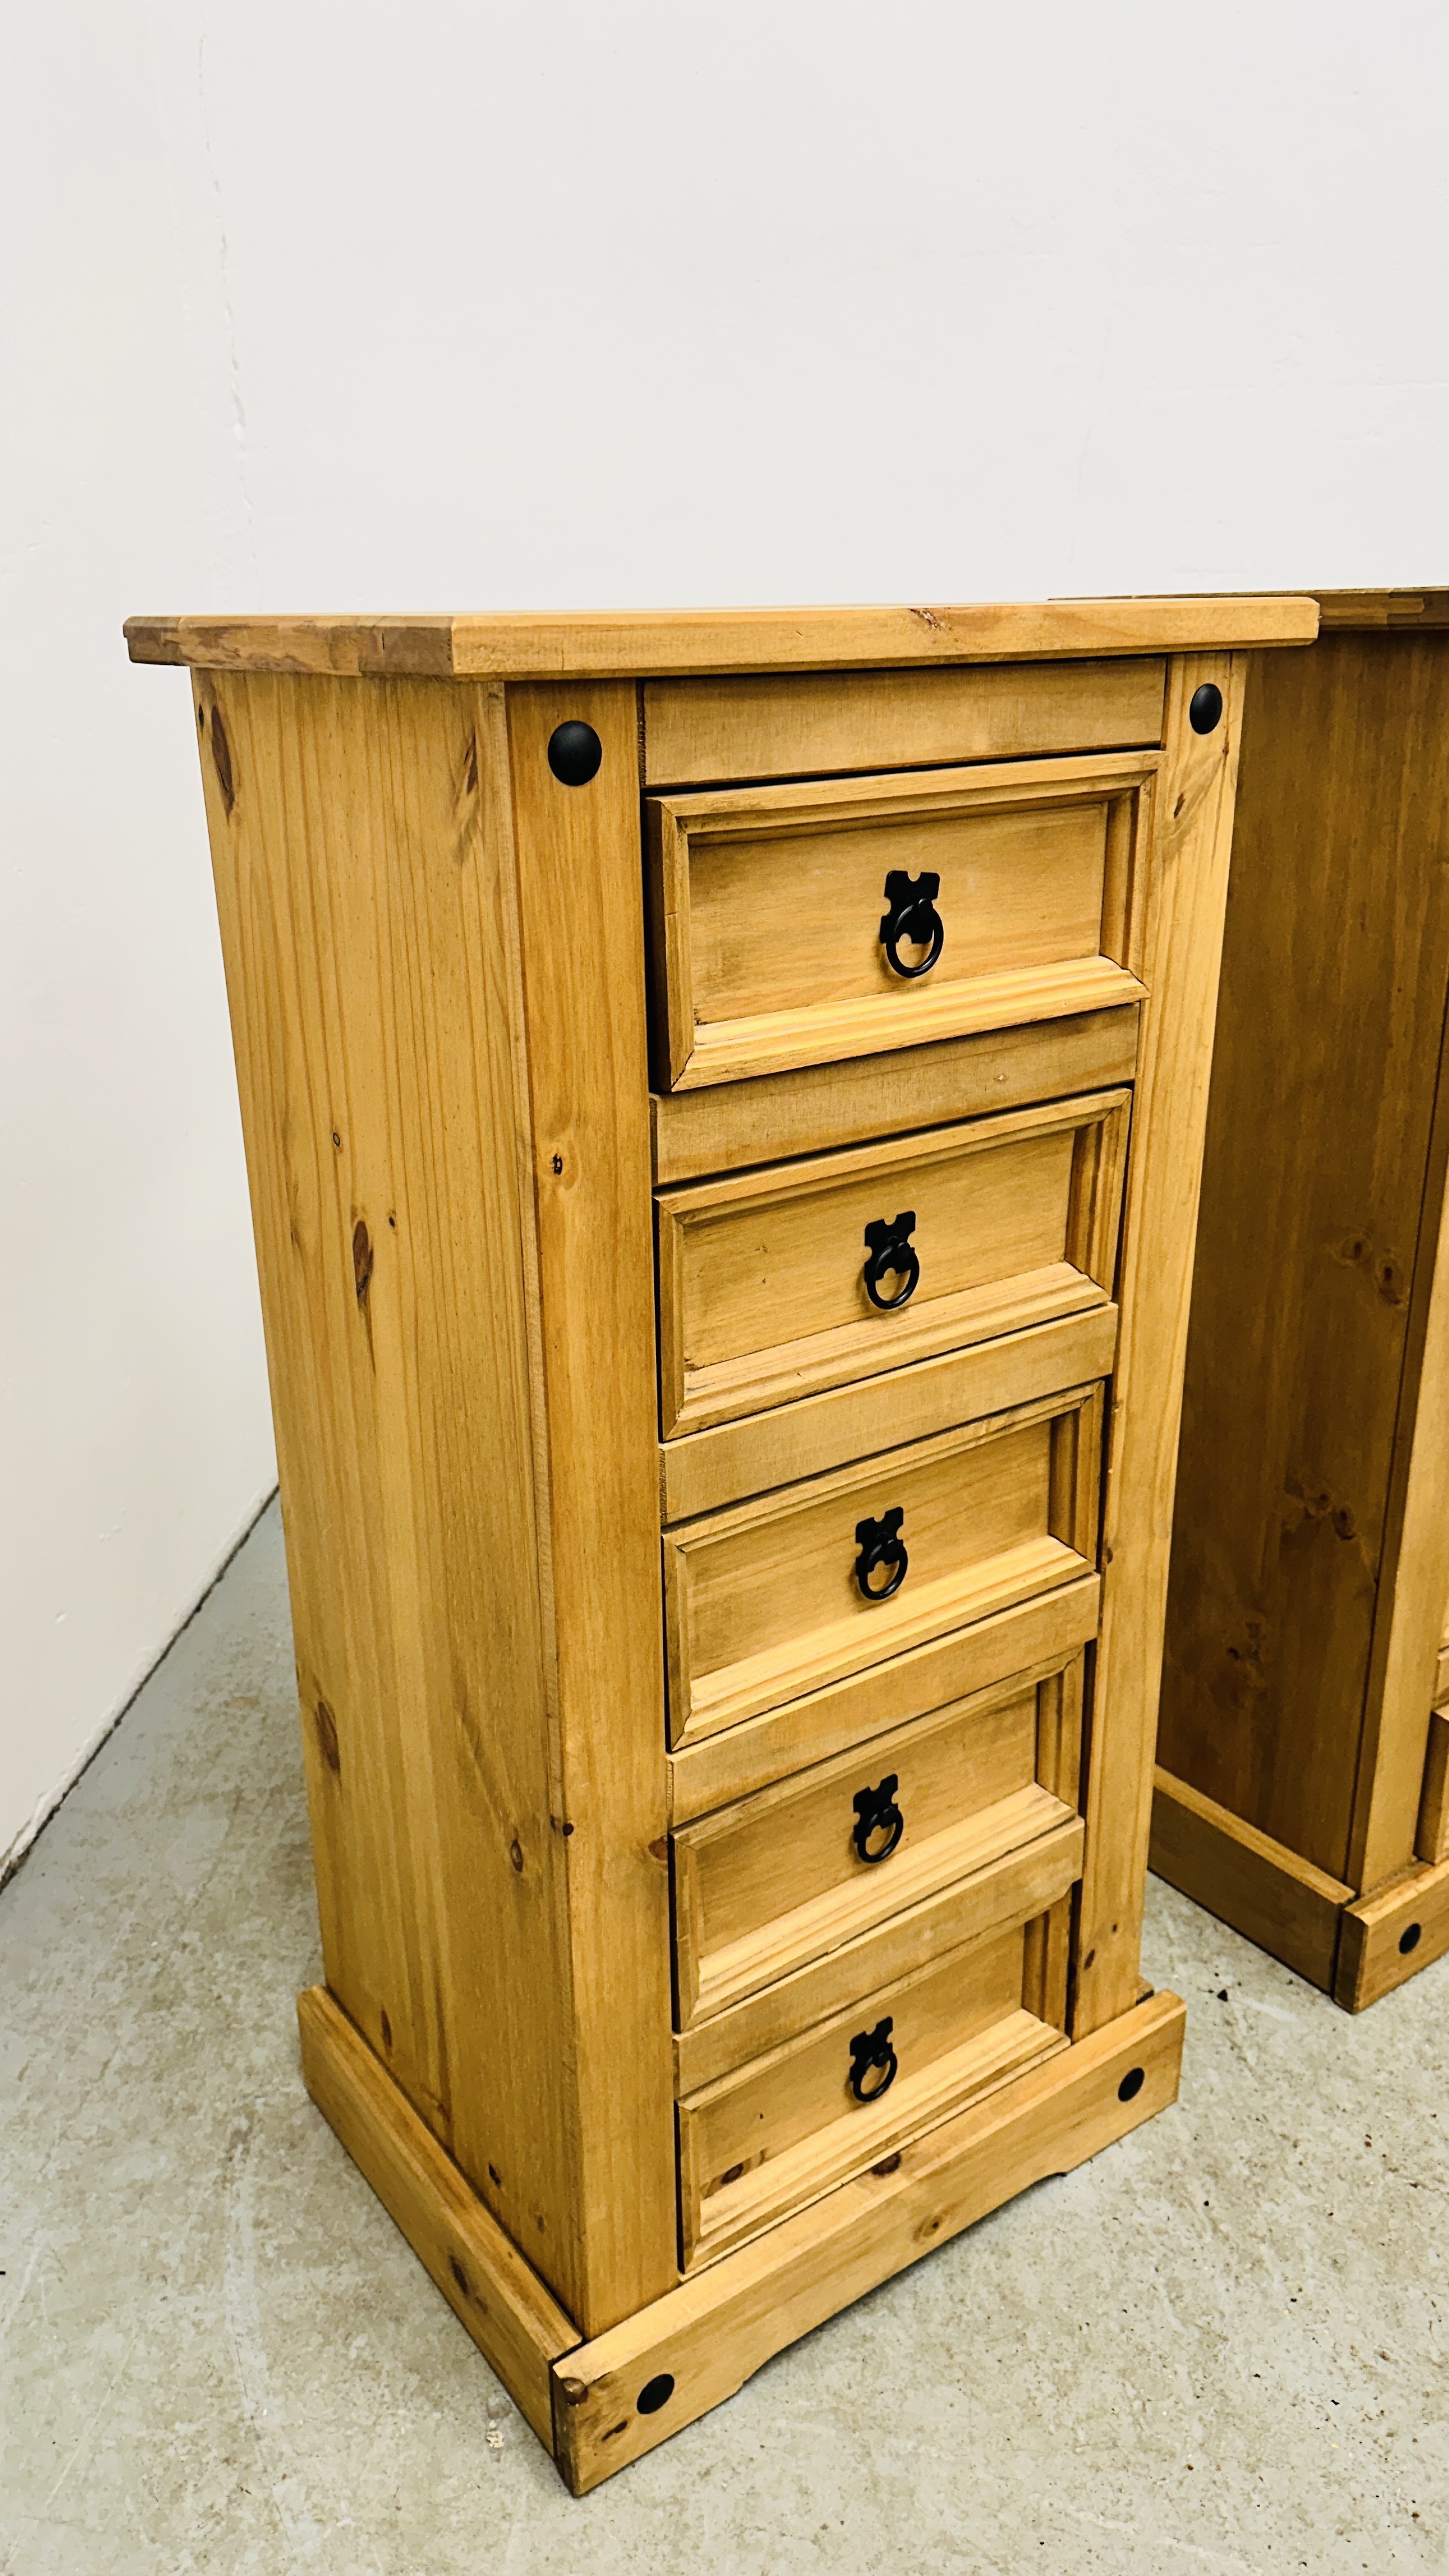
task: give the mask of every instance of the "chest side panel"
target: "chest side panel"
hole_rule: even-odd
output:
[[[1449,959],[1449,888],[1442,863],[1449,710],[1449,660],[1438,640],[1339,635],[1303,655],[1254,657],[1228,908],[1188,1358],[1159,1758],[1168,1770],[1334,1877],[1348,1877],[1349,1838]]]

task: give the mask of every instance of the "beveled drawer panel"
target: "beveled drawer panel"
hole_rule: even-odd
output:
[[[671,1742],[685,1742],[754,1715],[1089,1571],[1096,1545],[1101,1405],[1100,1388],[1078,1387],[671,1529],[663,1537]]]
[[[959,2107],[1068,2045],[1062,2032],[1029,2007],[1037,1948],[1024,1922],[950,1953],[867,1995],[783,2045],[684,2097],[678,2105],[681,2229],[686,2270],[721,2254],[875,2162]]]
[[[1130,1095],[1121,1089],[932,1129],[914,1137],[824,1154],[657,1194],[661,1426],[666,1439],[1109,1301],[1115,1266]]]
[[[937,1709],[1015,1677],[1057,1669],[1097,1633],[1102,1580],[1094,1573],[999,1611],[924,1645],[885,1658],[855,1674],[756,1717],[682,1745],[668,1754],[670,1820],[676,1828],[838,1753],[850,1751],[907,1718]]]
[[[681,1830],[673,1838],[677,2016],[680,2030],[739,2004],[744,1998],[1075,1819],[1075,1773],[1080,1734],[1082,1657],[1062,1671],[1014,1680],[915,1720]]]
[[[1098,1009],[1141,997],[1146,867],[1141,860],[1157,754],[1143,752],[716,791],[648,799],[659,1087],[689,1087]]]

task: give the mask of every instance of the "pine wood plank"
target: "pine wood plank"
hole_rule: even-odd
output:
[[[1104,1594],[1086,1796],[1087,1846],[1079,1921],[1074,2031],[1083,2036],[1130,2008],[1136,1993],[1185,1345],[1243,698],[1244,662],[1220,657],[1181,657],[1170,664],[1163,766],[1157,792],[1153,851],[1154,889],[1145,974],[1150,996],[1144,1015],[1119,1286],[1122,1321],[1108,1445],[1102,1536]],[[1205,683],[1220,689],[1224,712],[1212,733],[1196,734],[1187,719],[1193,694]]]
[[[565,692],[544,685],[511,689],[507,699],[537,1234],[539,1479],[548,1494],[550,1542],[546,1574],[568,1894],[568,2026],[560,2039],[572,2061],[577,2225],[582,2251],[577,2312],[587,2332],[648,2302],[674,2274],[664,1699],[659,1642],[654,1355],[643,941],[638,895],[637,751],[634,693],[627,685],[602,683]],[[604,749],[599,775],[582,790],[561,785],[548,766],[548,738],[568,718],[592,724]]]
[[[651,681],[643,689],[644,780],[652,786],[822,775],[1155,744],[1160,736],[1166,666],[1159,658],[1083,664],[1023,663],[908,672],[760,674],[714,680]]]
[[[1416,1836],[1416,1858],[1432,1866],[1449,1858],[1449,1714],[1437,1707],[1430,1713],[1428,1742]]]
[[[1119,1090],[936,1128],[906,1140],[861,1146],[683,1187],[657,1196],[661,1428],[665,1440],[733,1417],[757,1414],[779,1403],[1109,1301],[1115,1271],[1130,1094]],[[908,1302],[888,1313],[871,1306],[864,1280],[870,1224],[909,1213],[918,1280]]]
[[[553,2449],[550,2364],[579,2343],[578,2330],[523,2258],[323,1986],[300,1994],[297,2005],[304,2077],[311,2097],[545,2447]]]
[[[1441,1054],[1410,1300],[1410,1318],[1391,1464],[1382,1562],[1393,1587],[1375,1619],[1345,1873],[1358,1889],[1371,1890],[1414,1861],[1430,1741],[1427,1702],[1432,1696],[1449,1582],[1449,1360],[1449,1042]]]
[[[841,1680],[1019,1598],[1080,1576],[1095,1556],[1097,1413],[1094,1390],[1079,1388],[802,1483],[664,1533],[664,1576],[671,1743],[677,1745]],[[905,1579],[893,1593],[863,1597],[854,1577],[860,1527],[894,1509],[904,1512]],[[1077,1415],[1085,1415],[1086,1475],[1062,1483],[1054,1473],[1058,1445],[1068,1441],[1075,1467]]]
[[[652,1096],[656,1183],[661,1187],[797,1155],[871,1141],[944,1122],[1130,1083],[1135,1072],[1138,1010],[1130,1006],[1051,1022],[1029,1022],[1009,1028],[755,1079]]]
[[[1353,1891],[1159,1767],[1156,1771],[1149,1861],[1153,1871],[1326,1992],[1332,1991],[1342,1909],[1353,1900]]]
[[[864,1458],[1109,1374],[1114,1362],[1118,1321],[1116,1306],[1104,1305],[779,1406],[761,1416],[674,1438],[659,1448],[661,1516],[667,1526],[825,1470],[840,1458]]]
[[[1019,1674],[1057,1666],[1096,1633],[1101,1579],[1094,1574],[983,1616],[937,1641],[884,1658],[861,1674],[806,1695],[758,1719],[747,1721],[672,1754],[670,1762],[672,1819],[680,1823],[848,1746],[862,1744],[899,1721]]]
[[[1014,1682],[982,1701],[968,1700],[885,1732],[865,1755],[853,1748],[676,1832],[673,1841],[678,2027],[720,2010],[860,1931],[872,1929],[910,1898],[968,1874],[975,1862],[1013,1848],[1059,1819],[1058,1802],[1036,1787],[1037,1690]],[[858,1797],[878,1776],[895,1781],[889,1798],[899,1817],[857,1845]],[[878,1858],[888,1830],[895,1846]]]
[[[684,2272],[716,2258],[828,2191],[1030,2063],[1067,2046],[1064,2037],[1021,2008],[1025,1926],[1017,1925],[915,1971],[679,2102],[681,2222]],[[856,2102],[849,2093],[850,2041],[875,2029],[886,2018],[899,2071],[880,2102]]]
[[[835,1948],[675,2036],[676,2088],[686,2094],[753,2059],[888,1983],[1007,1926],[1029,1924],[1065,1899],[1080,1876],[1084,1836],[1081,1821],[1038,1791],[1030,1812],[1024,1796],[997,1830],[988,1824],[977,1838],[976,1867],[928,1893],[906,1890],[912,1899],[877,1926],[852,1933]],[[1045,1828],[1019,1839],[1029,1824]],[[996,1840],[1012,1847],[992,1852]]]
[[[1310,655],[1255,660],[1250,674],[1184,1398],[1182,1462],[1164,1672],[1160,1758],[1169,1770],[1335,1878],[1366,1887],[1350,1847],[1355,1776],[1373,1777],[1360,1755],[1379,1582],[1394,1579],[1389,1526],[1394,1447],[1420,1290],[1414,1285],[1449,965],[1449,872],[1431,862],[1449,793],[1449,657],[1439,639],[1330,633]],[[1422,1753],[1435,1638],[1416,1679],[1404,1664],[1406,1722]],[[1396,1787],[1398,1860],[1410,1857],[1418,1780]]]
[[[1411,631],[1449,627],[1449,590],[1429,588],[1420,590],[1346,591],[1315,593],[1320,609],[1320,631],[1405,629]]]
[[[673,1846],[678,2027],[685,2028],[885,1920],[892,1912],[1045,1832],[1063,1819],[1062,1803],[1036,1780],[1037,1688],[1014,1683],[983,1702],[975,1698],[889,1731],[864,1754],[854,1749],[675,1834]],[[853,1840],[856,1794],[887,1776],[897,1783],[892,1799],[904,1822],[894,1848],[885,1859],[863,1861]]]
[[[1318,628],[1317,604],[1309,598],[1277,597],[1091,600],[989,605],[635,611],[601,615],[511,612],[379,618],[350,616],[136,616],[126,620],[125,635],[132,660],[299,673],[525,678],[641,677],[689,673],[1106,656],[1240,645],[1290,645],[1310,642]]]
[[[1342,1920],[1334,1998],[1349,2011],[1359,2012],[1449,1951],[1449,1863],[1412,1866],[1345,1910]]]
[[[1159,755],[1153,750],[650,796],[645,799],[659,1088],[690,1087],[1136,999],[1139,991],[1145,870],[1138,864],[1142,821]],[[888,967],[879,932],[893,871],[915,877],[933,871],[944,940],[925,980],[902,979]]]
[[[763,2363],[848,2303],[1046,2175],[1068,2171],[1176,2099],[1184,2012],[1177,1997],[1163,1993],[909,2145],[883,2171],[862,2175],[736,2254],[728,2256],[616,2331],[564,2357],[553,2367],[557,2459],[570,2488],[580,2495],[728,2397]],[[1124,2103],[1119,2087],[1140,2067],[1143,2080]]]
[[[537,1481],[525,1266],[533,1218],[517,1140],[528,1132],[502,695],[398,681],[359,684],[221,675],[198,684],[196,710],[249,1173],[274,1413],[324,1961],[337,2001],[509,2234],[532,2249],[559,2302],[582,2319],[585,2266],[578,2227],[572,2086],[565,2039],[568,1889],[562,1784],[551,1746],[549,1649],[539,1587],[549,1508]]]

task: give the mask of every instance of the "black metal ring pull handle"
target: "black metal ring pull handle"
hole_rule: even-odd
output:
[[[853,1804],[856,1817],[852,1839],[857,1856],[863,1863],[876,1864],[886,1861],[896,1850],[904,1830],[904,1816],[896,1801],[899,1775],[889,1774],[875,1787],[867,1786],[855,1794]],[[872,1848],[873,1838],[883,1834],[887,1838]]]
[[[849,2090],[857,2102],[869,2103],[878,2099],[888,2090],[898,2071],[898,2060],[891,2043],[893,2019],[887,2015],[871,2031],[859,2033],[850,2040]],[[873,2074],[878,2074],[879,2081],[866,2081]]]
[[[925,975],[937,964],[944,942],[944,925],[934,905],[941,886],[938,872],[924,871],[914,880],[905,871],[891,870],[885,877],[884,894],[888,909],[881,921],[879,936],[892,972],[909,981]],[[917,964],[904,963],[898,951],[902,945],[923,945],[927,953]]]
[[[879,1311],[890,1312],[902,1307],[912,1295],[921,1275],[919,1257],[909,1239],[916,1222],[915,1211],[906,1211],[889,1221],[882,1219],[867,1223],[863,1233],[869,1257],[861,1273],[868,1298]],[[893,1274],[901,1282],[893,1296],[881,1294],[881,1283]]]
[[[903,1507],[892,1507],[878,1520],[867,1518],[856,1524],[855,1536],[859,1552],[853,1570],[858,1589],[867,1602],[885,1601],[899,1590],[908,1569],[908,1554],[900,1535],[903,1522]],[[884,1585],[874,1586],[869,1578],[876,1570],[888,1567],[893,1569]]]

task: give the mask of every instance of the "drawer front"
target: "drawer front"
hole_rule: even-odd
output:
[[[738,1078],[1101,1008],[1140,997],[1146,875],[1144,841],[1157,755],[1146,752],[648,799],[658,1080],[664,1089]]]
[[[875,770],[1156,744],[1162,728],[1165,664],[1145,657],[1091,662],[1008,663],[910,671],[814,672],[650,681],[644,687],[645,780],[650,786]]]
[[[1037,1678],[1025,1676],[916,1719],[680,1831],[673,1838],[678,2024],[682,2030],[741,2003],[746,1997],[1061,1827],[1075,1816],[1083,1660],[1079,1653],[1067,1668]]]
[[[931,1130],[913,1138],[854,1148],[657,1194],[661,1423],[665,1439],[1109,1301],[1115,1267],[1130,1093],[1121,1089]]]
[[[1087,1572],[1095,1555],[1100,1446],[1101,1388],[1079,1387],[667,1531],[663,1540],[671,1741],[680,1743],[748,1718]]]
[[[1057,1669],[1098,1633],[1101,1577],[1092,1574],[992,1614],[930,1643],[881,1660],[854,1676],[676,1749],[668,1755],[670,1818],[675,1827],[714,1812],[817,1762],[854,1750],[898,1723],[998,1685],[1019,1674]]]
[[[723,2253],[885,2156],[964,2104],[1066,2046],[1064,2035],[1032,2009],[1039,1938],[1025,1922],[990,1935],[874,1992],[767,2054],[686,2096],[678,2106],[682,2246],[686,2270]]]

